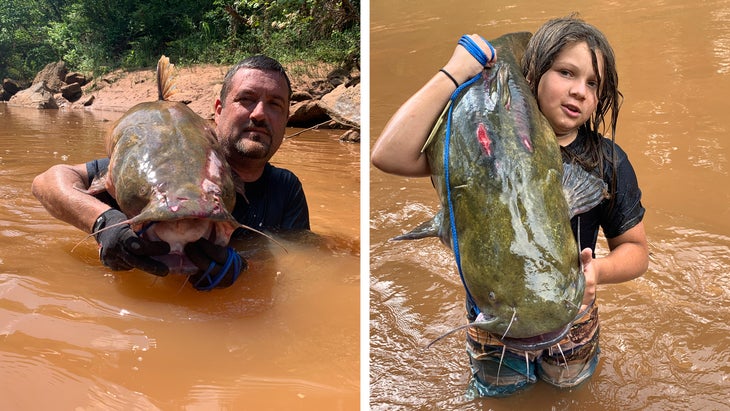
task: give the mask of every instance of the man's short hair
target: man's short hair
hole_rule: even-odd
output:
[[[222,103],[225,103],[231,84],[232,79],[239,70],[246,68],[278,73],[283,76],[286,82],[289,95],[287,96],[291,98],[292,89],[290,80],[283,66],[276,60],[270,57],[263,55],[255,55],[246,58],[240,61],[228,71],[224,78],[223,85],[219,97]]]

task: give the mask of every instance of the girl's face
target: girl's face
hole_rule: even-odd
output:
[[[551,67],[541,77],[538,85],[537,96],[538,103],[541,111],[551,125],[561,145],[565,146],[569,144],[576,138],[578,129],[587,121],[595,111],[597,106],[599,85],[597,76],[593,69],[591,53],[586,42],[578,42],[565,46],[557,55]],[[596,51],[599,71],[603,74],[603,59],[600,51]]]

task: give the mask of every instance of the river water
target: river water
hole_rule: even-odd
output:
[[[620,87],[625,97],[619,120],[616,141],[627,152],[638,176],[647,213],[644,219],[651,253],[648,273],[632,282],[598,287],[601,310],[601,360],[593,377],[583,386],[563,391],[540,382],[522,394],[502,399],[467,399],[465,395],[469,374],[463,333],[455,334],[426,351],[422,348],[439,334],[465,322],[464,294],[451,253],[436,240],[389,242],[391,238],[430,218],[438,209],[438,201],[428,179],[410,179],[387,175],[372,167],[370,186],[370,397],[373,410],[448,409],[471,410],[643,410],[730,410],[730,205],[730,118],[727,114],[727,96],[730,92],[730,1],[696,2],[669,0],[590,2],[572,1],[393,1],[371,1],[371,145],[395,110],[448,60],[461,34],[476,32],[489,39],[512,31],[533,31],[546,20],[579,11],[582,18],[603,30],[617,54]],[[600,240],[598,254],[606,253],[605,240]]]
[[[286,140],[272,163],[292,170],[302,180],[309,204],[312,230],[321,236],[320,241],[281,240],[286,250],[262,238],[235,246],[248,251],[249,268],[231,288],[197,293],[180,275],[157,278],[139,271],[113,272],[100,264],[94,240],[84,240],[84,233],[51,217],[29,192],[33,177],[58,162],[74,164],[103,156],[103,136],[107,126],[122,113],[21,109],[0,103],[0,351],[0,408],[19,410],[44,409],[249,409],[352,410],[360,404],[360,333],[359,328],[360,234],[359,230],[360,176],[359,145],[338,142],[338,133],[308,132]]]

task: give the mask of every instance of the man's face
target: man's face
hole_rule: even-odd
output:
[[[246,160],[259,160],[268,161],[278,149],[282,142],[288,117],[289,105],[289,91],[284,77],[280,73],[247,68],[242,68],[234,76],[225,102],[217,100],[215,110],[216,132],[230,162],[234,163]]]

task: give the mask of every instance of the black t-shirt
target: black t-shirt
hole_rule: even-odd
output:
[[[638,186],[637,178],[633,168],[625,152],[608,138],[601,137],[603,151],[611,158],[612,146],[615,150],[616,164],[616,192],[612,205],[610,199],[603,200],[599,205],[584,213],[573,217],[570,224],[577,239],[578,220],[580,219],[580,236],[579,243],[581,249],[589,247],[595,251],[599,227],[603,229],[606,238],[614,238],[624,233],[642,221],[645,211],[641,203],[641,191]],[[585,128],[581,128],[576,139],[565,148],[574,152],[580,152],[587,137]],[[610,190],[613,176],[613,163],[604,159],[603,163],[604,172],[603,178]],[[594,170],[594,174],[598,175],[598,170]]]
[[[580,221],[580,234],[579,245],[581,250],[588,247],[595,251],[599,228],[602,228],[607,238],[613,238],[622,234],[642,221],[645,211],[641,203],[641,192],[638,186],[636,175],[624,151],[609,139],[602,137],[602,149],[611,157],[612,146],[615,147],[616,163],[616,190],[614,202],[611,207],[610,199],[603,200],[599,205],[584,213],[574,216],[571,220],[571,227],[577,240],[578,221]],[[586,138],[586,130],[581,128],[577,137],[566,149],[577,153],[581,151]],[[613,166],[610,161],[604,160],[604,174],[603,179],[609,188],[611,187]],[[467,297],[466,302],[467,314],[469,321],[474,321],[478,312]],[[598,176],[598,170],[593,170]]]
[[[256,229],[277,230],[310,229],[308,209],[305,195],[300,181],[291,171],[273,166],[267,163],[261,177],[256,181],[244,184],[245,198],[237,192],[235,205],[232,215],[240,223]],[[109,158],[91,160],[86,164],[89,181],[106,172],[109,164]],[[96,197],[117,209],[118,205],[108,193],[104,192]],[[233,236],[239,236],[246,232],[240,229]]]

